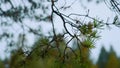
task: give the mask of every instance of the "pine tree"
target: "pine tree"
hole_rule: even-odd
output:
[[[99,57],[97,62],[98,68],[107,68],[105,67],[107,60],[108,62],[108,52],[104,49],[106,48],[102,47],[100,53]]]
[[[111,46],[109,54],[108,60],[106,64],[106,68],[119,68],[119,61],[114,50],[113,51],[113,47]]]

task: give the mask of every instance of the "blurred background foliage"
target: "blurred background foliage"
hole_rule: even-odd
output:
[[[57,49],[54,48],[50,49],[46,54],[45,52],[43,57],[42,55],[43,55],[42,49],[43,50],[42,48],[44,47],[40,46],[42,44],[36,44],[36,43],[40,43],[38,42],[40,41],[36,42],[34,46],[33,47],[31,55],[29,57],[25,57],[25,56],[24,52],[20,49],[19,49],[14,53],[12,53],[11,57],[9,59],[3,60],[0,61],[0,68],[7,68],[8,65],[11,68],[34,68],[32,67],[39,68],[75,68],[73,67],[80,68],[120,68],[120,57],[117,56],[112,46],[111,47],[109,51],[105,51],[107,50],[103,47],[101,49],[99,57],[97,61],[95,63],[93,58],[92,60],[89,55],[89,50],[83,48],[84,51],[83,52],[84,56],[83,54],[84,58],[83,56],[81,61],[80,62],[80,58],[79,56],[75,57],[75,56],[72,52],[71,53],[69,49],[67,52],[69,52],[65,55],[67,55],[66,60],[63,64],[63,61],[62,61],[64,58],[62,56],[58,58],[59,51],[58,53]],[[34,50],[34,47],[36,47],[38,48]],[[76,51],[76,53],[80,53],[77,51]],[[80,54],[76,54],[78,55]]]

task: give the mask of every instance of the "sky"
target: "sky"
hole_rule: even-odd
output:
[[[96,4],[95,2],[91,2],[89,3],[83,2],[83,4],[81,5],[79,1],[78,3],[78,0],[76,0],[74,4],[73,3],[72,7],[64,11],[60,11],[66,14],[74,13],[85,14],[86,14],[86,13],[89,9],[89,16],[93,17],[97,18],[95,17],[102,19],[100,20],[104,20],[105,23],[106,21],[109,17],[109,22],[112,22],[113,17],[114,19],[115,13],[110,10],[105,4],[105,3]],[[117,53],[118,56],[120,56],[120,46],[119,48],[120,42],[120,37],[119,39],[120,32],[120,28],[113,26],[112,25],[112,29],[107,29],[107,28],[103,30],[100,31],[101,39],[99,39],[96,43],[95,48],[91,50],[91,58],[95,60],[96,61],[98,59],[101,47],[104,46],[107,50],[108,52],[110,48],[110,45],[112,45],[114,49]],[[50,29],[51,28],[50,24],[47,24],[41,23],[42,27],[44,33],[47,33]],[[62,28],[64,27],[59,28],[58,26],[62,26],[62,23],[58,23],[62,21],[58,19],[57,20],[57,16],[55,22],[58,22],[56,23],[55,23],[55,27],[59,33],[60,31],[61,33],[61,28]],[[0,57],[3,58],[5,57],[4,52],[6,46],[4,46],[5,43],[1,43],[4,45],[1,46],[0,53]],[[58,5],[58,7],[65,4],[63,3],[65,2],[63,2],[59,0],[58,1],[57,7]],[[66,5],[70,5],[73,0],[66,0],[69,1]],[[30,38],[34,37],[30,35],[30,37],[28,38]],[[84,7],[79,7],[77,6],[82,6]],[[28,26],[32,26],[34,25],[30,25]],[[33,40],[29,40],[30,42]],[[34,42],[30,43],[31,44]],[[28,22],[30,22],[29,20]],[[44,28],[45,27],[47,28]]]

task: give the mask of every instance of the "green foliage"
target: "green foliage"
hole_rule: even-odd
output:
[[[106,68],[119,68],[119,64],[120,64],[118,60],[118,57],[117,57],[115,52],[112,47],[112,45],[110,51],[109,55],[108,60],[106,64]]]
[[[49,45],[49,40],[46,38],[41,38],[40,40],[40,44],[43,45]]]
[[[13,53],[12,53],[9,65],[11,67],[9,68],[22,68],[24,65],[25,61],[24,63],[25,59],[25,55],[22,49],[18,49],[18,50]],[[22,67],[21,67],[21,66],[22,66]]]
[[[97,19],[94,19],[93,24],[94,29],[95,28],[102,29],[104,25],[103,25],[102,21],[100,22],[97,21]]]
[[[99,56],[98,63],[97,61],[98,68],[119,68],[119,63],[120,65],[119,59],[116,55],[115,51],[113,49],[111,45],[111,48],[109,52],[106,51],[104,47],[101,48],[101,52]]]
[[[25,68],[23,67],[28,68],[34,68],[32,67],[39,68],[75,68],[73,67],[80,68],[93,68],[91,67],[95,65],[91,63],[93,62],[89,59],[88,53],[89,55],[89,51],[88,48],[83,47],[83,52],[82,50],[83,56],[83,60],[80,59],[81,55],[79,54],[79,50],[74,51],[78,54],[77,58],[69,49],[69,48],[67,49],[66,54],[67,55],[65,59],[65,61],[63,64],[64,57],[63,55],[59,56],[59,52],[58,49],[53,47],[54,48],[50,47],[47,49],[46,50],[47,46],[46,43],[48,43],[48,40],[43,38],[39,38],[41,39],[38,39],[32,48],[31,52],[26,56],[25,55],[23,51],[24,50],[19,49],[12,54],[10,62],[10,67],[13,68]],[[64,53],[64,49],[63,45],[65,45],[64,42],[59,43],[62,45],[60,49],[60,50],[62,54]],[[44,46],[40,46],[44,44],[40,42],[44,42],[45,45]]]
[[[93,43],[93,40],[92,40],[88,38],[89,39],[87,39],[82,42],[81,43],[82,46],[85,47],[90,48],[94,48],[95,47]]]
[[[5,68],[5,65],[1,59],[0,62],[0,68]]]
[[[47,45],[41,46],[40,48],[41,43],[40,43],[41,41],[40,40],[44,38],[41,38],[39,39],[38,40],[33,47],[32,51],[31,49],[31,54],[25,57],[25,55],[24,55],[22,50],[20,49],[12,54],[10,62],[10,67],[13,68],[25,68],[23,67],[28,68],[34,68],[32,67],[39,68],[111,68],[116,67],[114,68],[119,68],[119,62],[118,58],[115,53],[112,47],[111,46],[110,52],[107,52],[103,46],[101,49],[101,53],[100,53],[98,61],[96,65],[94,64],[93,63],[91,59],[89,57],[90,52],[88,47],[86,47],[82,46],[81,49],[81,53],[79,53],[79,49],[75,50],[75,54],[76,52],[77,56],[74,55],[74,53],[72,53],[68,48],[66,54],[67,55],[65,59],[65,62],[63,63],[64,56],[59,56],[59,52],[57,48],[51,48],[47,50],[49,51],[45,52],[47,53],[43,52],[44,49],[42,48],[46,48]],[[90,42],[86,41],[86,45],[91,44]],[[42,57],[43,53],[44,53],[44,57]],[[63,50],[64,50],[64,46],[63,49],[61,48]],[[62,52],[61,50],[62,54],[64,51]],[[48,42],[47,40],[46,42]],[[34,49],[35,48],[37,49]]]
[[[106,48],[102,47],[100,52],[101,52],[99,56],[97,64],[99,68],[105,68],[105,66],[108,60],[108,52],[104,49]]]
[[[111,53],[108,58],[108,60],[106,64],[106,68],[119,68],[119,64],[120,64],[118,60],[118,59],[115,54]]]
[[[100,36],[98,34],[98,29],[102,29],[104,25],[101,23],[97,21],[96,22],[96,18],[93,22],[89,22],[88,24],[83,24],[80,28],[80,32],[84,35],[90,38],[100,38]]]

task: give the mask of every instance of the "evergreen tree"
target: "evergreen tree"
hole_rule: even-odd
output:
[[[101,52],[99,56],[99,58],[97,62],[97,64],[98,68],[119,68],[119,60],[112,46],[111,45],[110,50],[108,53],[103,46],[101,49]]]
[[[103,46],[102,46],[99,57],[97,62],[98,68],[106,68],[105,65],[106,67],[106,63],[108,60],[108,53]]]
[[[119,68],[119,61],[114,50],[113,51],[113,47],[111,46],[109,54],[108,60],[106,64],[106,68]]]

